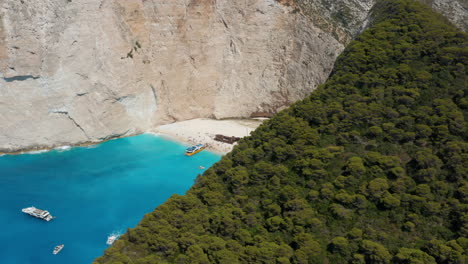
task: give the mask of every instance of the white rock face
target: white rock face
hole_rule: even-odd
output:
[[[115,0],[0,0],[0,152],[99,141],[114,137],[147,131],[156,125],[181,120],[204,117],[219,118],[246,117],[255,112],[275,112],[304,97],[327,78],[336,59],[353,33],[358,32],[374,2],[370,0],[341,0],[342,4],[348,3],[356,19],[345,28],[323,26],[328,13],[324,12],[318,17],[297,11],[293,3],[286,0]],[[335,6],[327,6],[326,1],[316,2],[322,10],[334,10]]]
[[[2,19],[0,37],[2,41],[0,66],[3,77],[0,81],[0,149],[8,151],[26,148],[41,147],[102,140],[110,137],[143,131],[151,126],[157,107],[156,97],[146,78],[155,74],[149,69],[130,59],[123,59],[134,43],[131,32],[118,14],[118,6],[100,8],[101,3],[97,1],[35,1],[2,1],[0,9]]]
[[[468,1],[464,0],[431,0],[431,5],[433,9],[447,17],[452,23],[462,30],[466,32],[468,31]]]

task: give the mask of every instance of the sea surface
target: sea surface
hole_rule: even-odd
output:
[[[146,213],[150,212],[174,194],[183,194],[192,186],[197,175],[204,171],[199,166],[207,168],[220,159],[219,155],[205,151],[189,157],[183,155],[186,146],[154,135],[145,134],[138,136],[118,139],[87,147],[64,148],[42,153],[0,156],[0,264],[83,264],[90,263],[104,252],[108,235],[112,233],[124,233],[127,228],[135,227]],[[38,219],[22,213],[21,209],[31,206],[47,210],[57,217],[49,222]],[[66,245],[58,255],[52,255],[53,248],[60,243]]]

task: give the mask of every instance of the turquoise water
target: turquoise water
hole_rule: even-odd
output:
[[[54,263],[81,264],[90,263],[107,248],[106,241],[108,235],[114,232],[124,232],[127,228],[136,226],[144,214],[149,212],[169,198],[174,193],[183,194],[189,189],[197,175],[203,172],[198,166],[209,167],[220,159],[219,155],[203,151],[191,157],[182,155],[186,146],[150,134],[114,140],[90,147],[78,147],[63,151],[53,151],[37,154],[26,154],[0,157],[0,225],[3,229],[0,233],[0,264],[50,264]],[[49,222],[43,221],[22,213],[20,209],[32,206],[50,211],[56,218]],[[59,244],[65,244],[64,249],[57,255],[52,254],[53,247]]]

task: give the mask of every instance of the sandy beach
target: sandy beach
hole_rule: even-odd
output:
[[[264,121],[260,119],[240,119],[220,120],[206,119],[196,119],[178,122],[173,123],[156,127],[155,129],[150,132],[172,138],[176,140],[190,144],[197,144],[202,143],[208,145],[208,149],[212,151],[224,154],[232,150],[234,145],[213,140],[216,134],[228,136],[244,137],[247,136],[261,124]]]

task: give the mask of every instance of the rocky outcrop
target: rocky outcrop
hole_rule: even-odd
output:
[[[448,18],[452,23],[465,32],[468,32],[468,1],[458,0],[419,0],[424,3],[430,2],[428,4],[436,11],[442,14]]]
[[[349,41],[362,27],[373,4],[371,0],[311,1],[306,5],[288,0],[252,0],[242,1],[220,0],[133,0],[129,1],[91,0],[0,0],[0,133],[0,151],[12,151],[31,148],[99,141],[119,136],[143,132],[158,124],[200,117],[226,118],[231,117],[247,117],[256,112],[275,112],[304,97],[327,78],[337,57]],[[466,21],[466,8],[462,13],[447,1],[435,0],[435,6],[447,11],[451,8],[457,21]]]
[[[355,1],[349,0],[277,0],[287,5],[292,5],[298,8],[303,13],[310,17],[314,24],[326,31],[334,33],[335,37],[339,39],[343,42],[348,42],[359,33],[368,26],[369,12],[378,0],[359,0]],[[432,7],[436,11],[442,14],[450,20],[455,25],[466,32],[468,29],[468,2],[459,0],[416,0]]]

